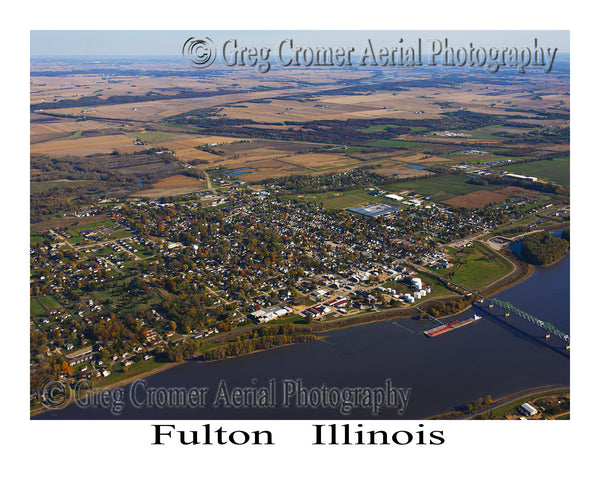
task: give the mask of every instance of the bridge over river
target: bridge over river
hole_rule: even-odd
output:
[[[477,292],[432,272],[426,272],[430,275],[433,276],[439,280],[453,286],[457,289],[471,294],[481,299],[481,302],[487,302],[490,309],[494,306],[498,306],[505,311],[505,318],[513,314],[528,321],[538,327],[545,329],[546,333],[546,339],[549,339],[551,335],[555,336],[564,341],[566,350],[570,349],[570,337],[555,327],[552,323],[546,322],[531,315],[525,312],[508,302],[493,298],[487,297]]]

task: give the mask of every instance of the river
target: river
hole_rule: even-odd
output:
[[[207,363],[191,361],[145,378],[138,390],[136,402],[146,398],[151,387],[208,388],[205,407],[138,408],[129,401],[130,386],[120,388],[124,396],[123,412],[116,416],[108,406],[84,407],[73,404],[61,410],[46,412],[33,418],[40,419],[231,419],[420,419],[452,410],[488,394],[496,398],[526,389],[548,385],[569,384],[570,372],[570,359],[563,342],[553,338],[546,344],[544,340],[544,331],[513,315],[506,320],[497,308],[490,310],[484,306],[471,309],[455,317],[462,320],[476,313],[482,316],[482,320],[432,339],[422,335],[422,331],[435,325],[432,321],[401,319],[378,322],[330,332],[321,340],[306,344],[299,344],[236,358]],[[570,260],[568,256],[550,267],[538,268],[527,280],[504,291],[496,296],[549,323],[569,334]],[[357,407],[349,414],[342,414],[339,407],[281,407],[284,381],[301,379],[305,387],[336,387],[340,390],[351,387],[383,388],[387,379],[396,387],[411,388],[405,413],[400,415],[397,408],[383,407],[376,417],[369,408]],[[213,407],[220,382],[224,379],[229,390],[235,387],[266,386],[271,378],[275,384],[276,398],[271,400],[276,406],[243,408]]]

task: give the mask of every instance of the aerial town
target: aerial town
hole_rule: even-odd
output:
[[[338,326],[401,316],[438,319],[464,310],[482,294],[497,291],[526,277],[529,264],[552,263],[566,253],[570,214],[568,174],[569,170],[568,82],[561,70],[538,84],[527,78],[488,86],[489,76],[451,72],[442,83],[428,79],[392,80],[373,71],[345,72],[342,78],[331,79],[326,71],[278,73],[278,80],[264,86],[263,79],[242,71],[234,82],[227,71],[213,73],[205,89],[198,89],[198,74],[171,63],[144,65],[151,71],[119,66],[109,69],[92,64],[33,63],[31,92],[31,238],[30,242],[31,348],[30,354],[32,410],[39,407],[38,387],[48,375],[67,380],[88,379],[103,387],[190,358],[208,361],[287,344],[313,341],[319,333]],[[527,259],[510,248],[524,236],[538,241]],[[548,245],[547,232],[561,229],[568,232]]]

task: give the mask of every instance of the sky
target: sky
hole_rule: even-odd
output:
[[[305,46],[315,46],[330,47],[362,45],[369,39],[381,46],[395,46],[401,38],[404,45],[414,43],[418,37],[425,43],[433,39],[440,40],[447,38],[451,44],[468,46],[471,41],[475,46],[490,47],[511,47],[532,46],[534,38],[538,38],[538,44],[548,48],[558,48],[559,53],[569,52],[570,39],[569,30],[553,30],[537,31],[529,30],[447,31],[421,30],[417,31],[405,30],[392,31],[386,30],[331,30],[327,31],[309,30],[265,30],[261,31],[193,30],[30,30],[30,52],[31,56],[90,55],[180,55],[183,44],[190,37],[200,38],[208,36],[217,44],[221,44],[228,39],[233,38],[250,46],[259,47],[275,47],[284,39],[291,38]]]

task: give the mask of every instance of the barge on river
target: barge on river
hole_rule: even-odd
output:
[[[482,318],[481,316],[475,315],[469,319],[463,320],[456,320],[452,321],[447,324],[444,324],[425,331],[424,330],[424,334],[429,337],[434,337],[439,335],[445,333],[452,331],[456,329],[470,324]]]

